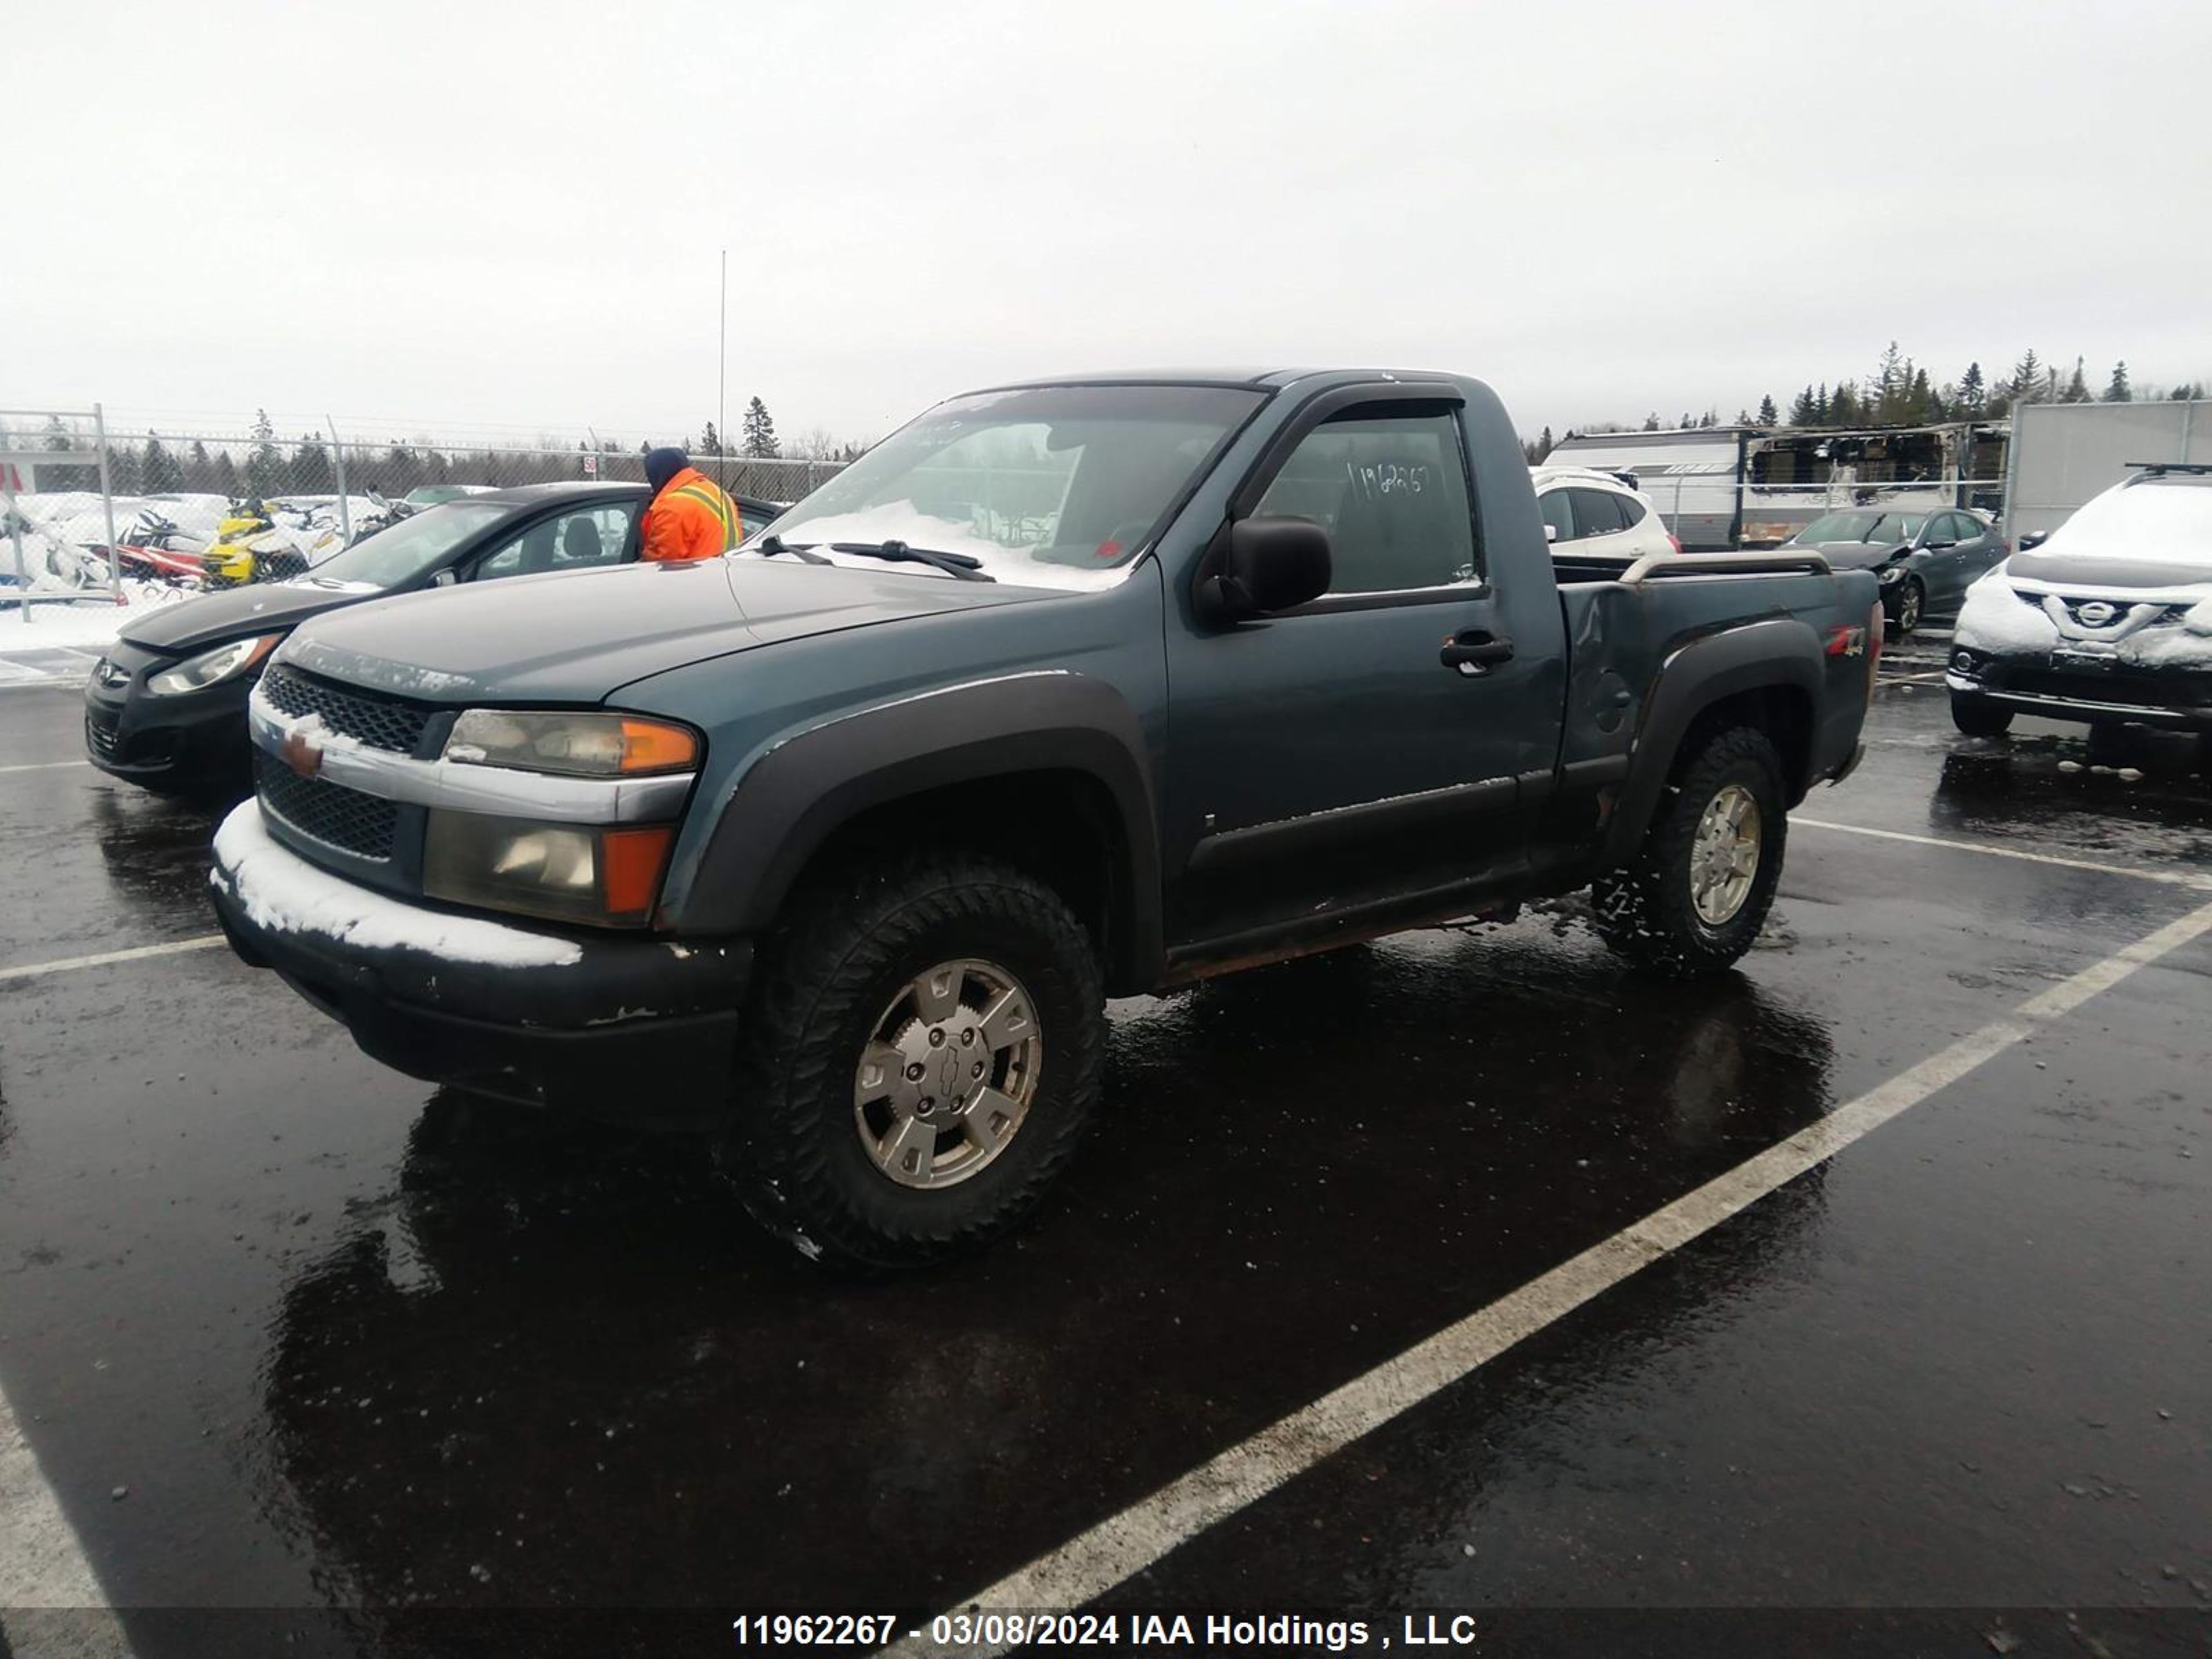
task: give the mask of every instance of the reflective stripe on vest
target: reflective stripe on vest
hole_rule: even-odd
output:
[[[709,484],[691,483],[683,486],[672,493],[696,500],[713,512],[724,530],[724,550],[735,547],[742,538],[738,534],[739,526],[735,509],[724,494]]]

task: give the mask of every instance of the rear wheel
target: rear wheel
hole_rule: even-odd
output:
[[[1971,694],[1953,692],[1950,701],[1952,718],[1958,731],[1971,737],[1993,738],[2005,734],[2014,719],[2014,710]]]
[[[1031,877],[988,859],[947,854],[851,866],[800,896],[763,956],[739,1075],[745,1091],[721,1140],[720,1158],[753,1215],[806,1255],[863,1269],[921,1266],[997,1237],[1030,1210],[1073,1152],[1097,1099],[1104,1038],[1103,995],[1090,939],[1059,896]]]
[[[1778,883],[1787,834],[1780,758],[1763,731],[1737,726],[1711,734],[1681,768],[1646,833],[1644,845],[1631,866],[1601,878],[1592,888],[1597,932],[1617,953],[1642,965],[1684,975],[1725,968],[1747,951],[1763,925]]]

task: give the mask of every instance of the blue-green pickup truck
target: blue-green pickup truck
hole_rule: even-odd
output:
[[[1855,765],[1882,629],[1875,578],[1808,555],[1554,558],[1506,411],[1483,383],[1441,373],[1246,371],[1074,377],[982,390],[934,406],[726,557],[368,603],[307,624],[279,650],[251,701],[258,793],[220,827],[211,884],[235,948],[348,1025],[367,1052],[412,1074],[501,1097],[708,1131],[751,1212],[806,1254],[860,1267],[925,1263],[998,1234],[1030,1206],[1073,1152],[1099,1093],[1107,997],[1164,990],[1212,975],[1594,885],[1597,929],[1626,957],[1663,972],[1723,968],[1751,945],[1776,891],[1790,808]]]

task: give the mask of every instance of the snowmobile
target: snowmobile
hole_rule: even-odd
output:
[[[118,535],[115,552],[124,575],[177,587],[197,588],[206,584],[205,538],[182,530],[175,522],[152,507],[142,507],[131,526]]]
[[[318,559],[339,550],[344,540],[333,518],[319,505],[248,496],[235,504],[231,514],[218,523],[216,538],[203,555],[208,587],[219,590],[255,582],[280,581],[304,575]]]

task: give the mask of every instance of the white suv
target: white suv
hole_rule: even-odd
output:
[[[1583,468],[1536,466],[1530,471],[1548,539],[1555,549],[1571,544],[1575,551],[1638,556],[1647,554],[1680,554],[1680,541],[1668,531],[1650,499],[1612,474]]]

